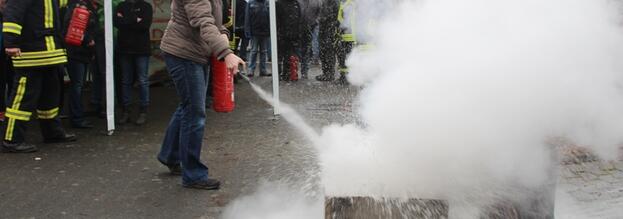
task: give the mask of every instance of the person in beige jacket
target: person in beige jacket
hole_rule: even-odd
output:
[[[181,103],[173,114],[166,132],[158,159],[163,164],[168,167],[172,174],[182,175],[182,185],[187,188],[204,189],[217,189],[221,186],[219,181],[208,177],[208,167],[201,162],[200,157],[204,132],[206,112],[205,105],[208,76],[205,70],[211,57],[215,57],[220,61],[224,61],[229,71],[237,74],[239,65],[246,64],[229,49],[228,31],[222,24],[222,0],[171,0],[171,17],[162,39],[161,46],[167,69],[175,85]]]

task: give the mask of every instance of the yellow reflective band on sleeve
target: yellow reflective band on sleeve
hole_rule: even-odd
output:
[[[26,89],[27,78],[22,76],[19,80],[16,95],[13,101],[12,109],[19,109],[22,100]],[[8,120],[7,127],[5,135],[5,140],[9,141],[13,140],[13,134],[15,126],[15,118],[7,117],[9,118]]]
[[[67,6],[68,2],[68,0],[60,0],[59,2],[60,4],[58,5],[62,8]]]
[[[16,23],[8,22],[4,22],[2,32],[11,33],[18,34],[16,35],[21,35],[22,27],[22,26]]]
[[[20,60],[14,59],[13,62],[13,66],[16,67],[29,67],[46,66],[60,64],[66,63],[67,61],[67,57],[65,56],[61,56],[57,57],[48,58],[40,59],[34,59]]]
[[[10,108],[7,108],[6,111],[6,117],[11,118],[13,118],[17,120],[28,121],[29,121],[32,114],[31,112],[22,111]]]
[[[53,9],[53,5],[52,0],[44,0],[44,27],[47,28],[53,28],[53,14],[54,10]]]
[[[56,50],[49,51],[33,52],[22,52],[20,57],[13,57],[13,60],[34,59],[47,58],[62,56],[63,56],[67,54],[65,49],[58,49]]]
[[[46,43],[46,47],[48,51],[55,51],[56,49],[55,41],[54,40],[54,36],[46,36],[45,39]]]
[[[37,115],[39,119],[53,119],[58,115],[59,109],[58,107],[57,107],[50,110],[37,110]]]

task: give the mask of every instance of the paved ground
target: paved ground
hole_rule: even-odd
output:
[[[205,139],[207,147],[203,150],[203,158],[210,167],[210,175],[224,182],[220,191],[200,191],[184,189],[180,186],[180,178],[167,175],[167,170],[155,160],[169,118],[177,102],[173,88],[165,86],[152,88],[153,106],[149,115],[149,123],[141,127],[133,125],[119,126],[113,136],[104,136],[104,121],[93,118],[99,129],[86,131],[69,129],[80,136],[79,142],[66,145],[61,144],[41,145],[39,153],[29,154],[0,154],[0,218],[183,218],[214,217],[231,199],[254,191],[261,181],[283,179],[294,181],[313,175],[316,168],[313,154],[305,141],[283,120],[275,120],[272,114],[272,108],[260,100],[247,84],[242,83],[236,88],[237,108],[232,114],[221,114],[209,112]],[[343,112],[350,109],[350,101],[357,90],[308,80],[295,83],[282,83],[282,94],[285,101],[292,103],[295,108],[302,111],[316,128],[339,119],[344,119]],[[29,141],[37,143],[41,141],[37,127],[32,127],[29,134]],[[270,88],[269,78],[255,78],[262,86]]]
[[[220,191],[200,191],[184,189],[180,186],[180,179],[167,174],[167,170],[155,160],[169,117],[175,107],[176,99],[173,88],[166,86],[152,88],[153,106],[151,110],[149,123],[141,127],[132,125],[120,126],[113,136],[104,136],[104,121],[93,118],[100,129],[86,131],[75,130],[81,138],[74,144],[41,145],[40,152],[31,154],[0,154],[0,218],[216,218],[225,206],[235,198],[253,192],[263,180],[274,180],[287,181],[305,186],[314,181],[317,168],[313,152],[304,139],[283,120],[275,120],[270,106],[261,101],[246,84],[242,83],[236,88],[237,107],[235,112],[228,114],[209,113],[205,136],[206,146],[203,152],[203,158],[210,167],[210,175],[224,182]],[[613,209],[623,207],[623,162],[613,163],[609,166],[596,162],[582,162],[563,165],[559,189],[559,193],[569,203],[563,206],[578,206],[565,210],[582,209],[577,215],[593,215],[598,218],[613,217]],[[355,120],[352,113],[353,99],[359,89],[306,80],[295,83],[282,83],[283,100],[293,105],[316,129],[333,122],[347,122]],[[41,142],[36,128],[32,128],[29,140],[33,142]],[[270,88],[269,78],[255,79],[261,86]]]

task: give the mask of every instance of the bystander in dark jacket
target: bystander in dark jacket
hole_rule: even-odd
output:
[[[80,46],[67,45],[68,61],[67,70],[71,81],[71,85],[69,90],[70,102],[70,113],[71,123],[74,128],[91,128],[93,127],[90,122],[85,119],[82,101],[82,90],[84,86],[89,64],[93,61],[95,50],[95,33],[99,27],[98,28],[97,15],[96,17],[97,6],[95,0],[69,0],[63,21],[63,36],[66,36],[76,8],[81,8],[87,10],[90,14],[89,18],[82,42]]]
[[[151,52],[150,27],[151,27],[153,15],[153,10],[151,5],[143,0],[126,0],[118,5],[114,15],[114,25],[119,29],[117,50],[120,57],[120,63],[122,75],[121,85],[122,89],[121,101],[122,103],[122,114],[118,122],[122,124],[130,122],[130,107],[132,100],[132,89],[135,77],[140,90],[140,110],[139,115],[135,122],[138,126],[145,123],[147,118],[147,108],[150,102],[148,69]]]
[[[304,22],[300,5],[297,0],[281,0],[276,3],[276,7],[278,47],[278,54],[280,66],[280,80],[289,80],[290,68],[289,59],[293,56],[298,57],[298,52],[300,49],[302,37],[304,33]]]
[[[235,52],[236,52],[238,56],[247,61],[247,49],[249,42],[250,38],[245,35],[245,12],[247,4],[247,0],[236,0],[235,20],[234,35],[238,38],[236,42],[236,48]]]
[[[271,76],[267,73],[266,62],[270,45],[270,30],[269,7],[269,2],[266,0],[249,0],[245,13],[245,36],[251,38],[251,42],[252,46],[249,58],[249,72],[247,72],[248,77],[253,77],[256,66],[256,61],[258,53],[260,57],[259,64],[259,71],[261,76]]]

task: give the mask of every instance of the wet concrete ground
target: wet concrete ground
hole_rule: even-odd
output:
[[[236,88],[237,105],[235,112],[228,114],[220,114],[209,111],[206,129],[203,159],[210,168],[210,176],[222,180],[222,188],[217,191],[200,191],[181,188],[179,177],[169,175],[167,170],[155,160],[169,118],[177,103],[175,92],[171,86],[152,87],[152,107],[150,111],[148,124],[141,126],[129,125],[119,126],[113,136],[105,136],[105,123],[102,119],[90,118],[98,127],[92,130],[69,130],[78,134],[80,139],[77,143],[40,145],[40,151],[32,154],[0,154],[0,218],[217,218],[223,207],[239,196],[250,194],[264,181],[285,181],[302,186],[314,186],[317,167],[313,151],[308,141],[283,120],[276,120],[272,115],[272,108],[257,97],[247,84],[241,82]],[[559,192],[569,195],[583,212],[600,217],[615,218],[609,210],[623,207],[623,162],[615,162],[612,167],[603,169],[599,162],[583,162],[563,165]],[[333,122],[354,122],[352,108],[358,104],[352,101],[358,92],[357,88],[318,82],[310,79],[292,83],[282,83],[281,98],[300,112],[317,129]],[[32,127],[29,134],[29,141],[39,143],[38,128]],[[270,78],[257,78],[253,81],[270,90]]]
[[[234,198],[254,191],[262,181],[283,180],[306,184],[306,179],[311,178],[317,169],[312,150],[306,140],[288,125],[285,120],[274,120],[272,108],[257,97],[248,84],[241,82],[236,88],[237,107],[233,113],[223,114],[208,112],[203,159],[210,168],[210,176],[221,180],[223,184],[219,191],[200,191],[181,188],[181,178],[168,175],[168,170],[157,162],[155,158],[170,116],[177,103],[174,89],[168,86],[152,87],[152,105],[149,115],[149,123],[143,126],[129,125],[118,126],[113,136],[105,136],[105,120],[90,118],[98,128],[91,130],[66,129],[79,135],[79,141],[71,144],[42,144],[37,127],[30,128],[28,140],[40,146],[40,152],[29,154],[0,154],[0,218],[211,218],[217,216],[223,207]],[[335,121],[353,119],[342,114],[350,114],[351,101],[357,89],[309,80],[304,80],[294,83],[282,83],[283,100],[290,103],[317,128]],[[257,78],[252,78],[265,88],[270,89],[270,78]]]

